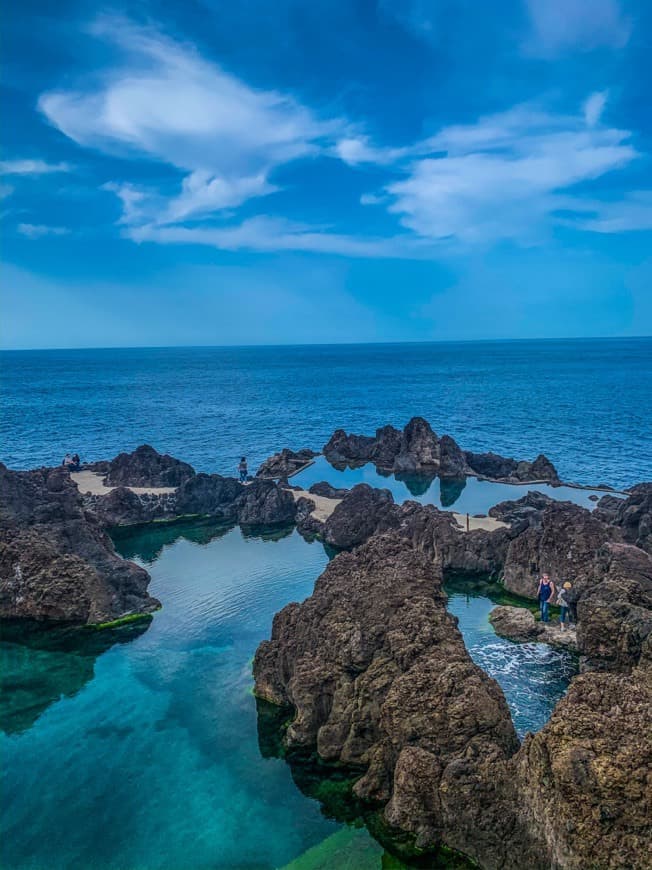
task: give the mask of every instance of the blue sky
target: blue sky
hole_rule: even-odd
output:
[[[431,340],[652,334],[652,112],[650,107],[652,7],[646,0],[307,0],[193,0],[105,6],[84,2],[22,0],[5,9],[3,142],[0,185],[3,217],[2,342],[4,347],[58,347]]]

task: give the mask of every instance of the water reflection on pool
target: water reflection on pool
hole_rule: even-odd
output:
[[[604,491],[578,489],[566,486],[554,487],[548,484],[527,484],[517,485],[482,481],[472,477],[461,480],[441,480],[435,477],[408,475],[380,474],[372,464],[339,470],[329,464],[324,456],[318,456],[313,464],[292,478],[290,483],[307,489],[316,482],[327,481],[336,487],[349,488],[363,482],[375,487],[390,489],[398,504],[410,498],[423,504],[433,504],[442,509],[453,510],[460,513],[486,514],[491,507],[502,501],[519,499],[530,491],[541,492],[557,500],[568,500],[592,510],[596,503],[590,499],[591,495],[604,496]]]

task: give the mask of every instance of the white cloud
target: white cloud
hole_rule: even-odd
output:
[[[551,58],[570,50],[589,51],[603,46],[614,49],[621,48],[627,43],[631,30],[631,22],[623,13],[618,0],[526,0],[532,31],[524,47],[527,53],[535,56]]]
[[[69,229],[63,227],[26,223],[19,223],[17,229],[19,233],[31,239],[37,239],[49,235],[62,236],[70,233]]]
[[[652,190],[639,190],[629,192],[622,198],[611,201],[603,201],[589,200],[582,202],[580,206],[575,202],[575,208],[578,213],[571,224],[583,230],[608,234],[633,231],[652,230]]]
[[[638,156],[627,132],[598,124],[603,94],[590,98],[581,117],[554,115],[529,106],[517,107],[509,112],[480,119],[475,125],[447,127],[429,141],[430,148],[445,155],[416,160],[409,166],[406,178],[390,184],[385,188],[392,198],[389,210],[399,215],[402,224],[424,238],[435,239],[453,238],[464,243],[489,242],[507,238],[535,243],[550,230],[560,209],[572,211],[582,207],[582,197],[572,193],[573,186],[626,166]]]
[[[14,159],[16,160],[0,161],[0,173],[15,175],[30,175],[34,176],[53,173],[70,172],[72,168],[68,163],[63,162],[51,164],[39,159]]]
[[[269,216],[259,216],[235,225],[212,227],[156,226],[151,224],[127,229],[127,235],[135,241],[140,242],[150,241],[167,244],[199,244],[225,250],[245,250],[263,252],[287,251],[302,252],[316,252],[356,257],[391,258],[419,258],[432,252],[432,244],[405,236],[386,238],[369,238],[343,235]]]
[[[249,198],[268,194],[275,189],[267,178],[273,168],[289,161],[322,152],[343,126],[339,120],[321,121],[292,97],[278,92],[253,89],[215,64],[202,59],[192,47],[175,42],[152,28],[139,27],[122,18],[101,18],[94,28],[94,34],[117,45],[122,57],[95,84],[76,90],[51,91],[42,95],[38,104],[49,121],[75,142],[111,153],[136,153],[187,171],[179,196],[169,201],[160,222],[180,220],[238,205]],[[144,210],[147,192],[141,190]]]
[[[583,106],[584,117],[588,126],[593,127],[599,122],[603,113],[607,100],[608,94],[606,90],[601,92],[595,92],[588,97]]]

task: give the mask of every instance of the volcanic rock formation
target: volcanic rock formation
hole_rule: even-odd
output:
[[[0,463],[0,617],[84,623],[97,623],[112,620],[136,612],[148,612],[156,609],[159,603],[146,592],[150,576],[141,568],[118,557],[111,542],[94,516],[84,511],[80,494],[65,470],[60,468],[22,472],[10,471]]]
[[[445,435],[439,438],[426,420],[420,417],[413,417],[401,432],[390,425],[377,430],[375,437],[349,434],[341,429],[335,431],[323,449],[324,454],[330,463],[336,466],[357,465],[372,462],[378,469],[398,473],[435,474],[444,479],[462,479],[469,473],[488,479],[516,483],[531,481],[547,481],[558,484],[559,478],[553,465],[544,455],[540,455],[533,461],[519,461],[490,453],[464,452],[451,436]]]
[[[302,449],[296,452],[286,448],[270,457],[263,462],[256,473],[256,478],[269,478],[276,479],[289,477],[308,464],[318,454],[310,449]]]
[[[108,467],[104,481],[106,486],[159,487],[169,487],[176,488],[195,474],[194,469],[188,464],[165,454],[160,454],[152,447],[148,445],[142,445],[131,453],[121,453],[108,463]]]

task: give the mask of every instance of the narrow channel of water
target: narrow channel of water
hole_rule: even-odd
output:
[[[151,590],[165,605],[149,625],[99,635],[89,632],[82,644],[77,633],[39,633],[29,638],[5,634],[0,645],[0,667],[3,681],[0,711],[0,750],[3,762],[1,867],[21,870],[92,868],[99,870],[200,870],[204,868],[274,870],[292,863],[293,870],[329,866],[349,855],[356,868],[380,867],[382,850],[363,832],[354,832],[323,816],[318,803],[301,795],[284,760],[263,758],[259,752],[255,703],[252,695],[251,659],[259,641],[269,635],[273,614],[289,601],[305,599],[328,560],[322,545],[306,543],[296,532],[262,538],[244,536],[239,529],[156,527],[121,535],[120,552],[146,566],[152,576]],[[490,599],[452,591],[450,602],[473,658],[503,684],[520,733],[540,726],[563,690],[570,672],[546,648],[530,651],[494,637],[486,621]]]

